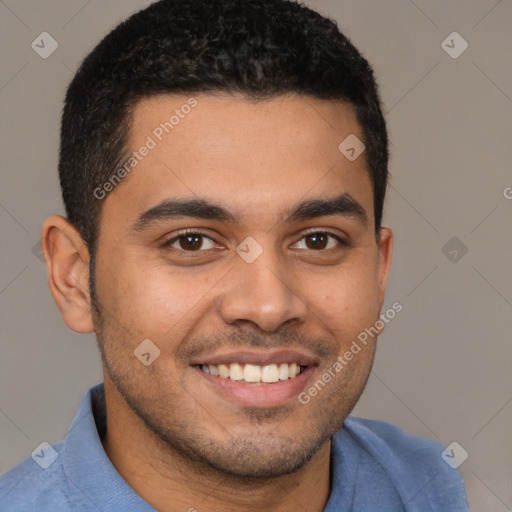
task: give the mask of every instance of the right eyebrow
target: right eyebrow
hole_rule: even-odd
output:
[[[199,219],[215,220],[232,223],[236,220],[234,215],[225,208],[221,206],[202,199],[166,199],[157,205],[142,213],[131,227],[133,231],[140,232],[155,224],[180,217],[189,217]]]

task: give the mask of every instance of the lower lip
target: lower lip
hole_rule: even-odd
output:
[[[246,383],[216,376],[214,376],[203,371],[198,367],[193,368],[217,394],[229,399],[235,401],[244,406],[253,407],[274,407],[283,405],[291,399],[297,396],[304,387],[312,375],[316,367],[314,366],[308,366],[302,373],[291,379],[274,383],[265,384],[259,383]]]

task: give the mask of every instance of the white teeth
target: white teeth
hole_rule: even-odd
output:
[[[241,365],[237,363],[232,363],[230,366],[230,373],[229,378],[232,380],[243,380],[244,376],[244,371]]]
[[[244,380],[247,382],[260,382],[261,378],[261,370],[260,366],[249,364],[245,364],[244,369]]]
[[[263,367],[261,373],[261,381],[266,383],[270,383],[279,381],[279,371],[277,365],[273,364],[271,364]]]
[[[218,367],[220,377],[225,378],[229,378],[230,376],[230,369],[228,365],[223,364],[219,364]]]
[[[301,373],[301,366],[296,363],[285,364],[271,364],[263,366],[251,364],[247,364],[243,365],[238,363],[233,363],[229,364],[209,365],[202,365],[201,369],[206,373],[223,378],[227,378],[237,381],[244,381],[250,383],[274,383],[280,381],[284,381],[295,377]]]

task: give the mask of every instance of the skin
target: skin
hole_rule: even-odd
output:
[[[103,445],[112,463],[134,490],[159,511],[204,510],[289,511],[299,506],[308,511],[322,511],[330,493],[330,437],[339,430],[364,389],[374,359],[375,337],[305,406],[295,397],[276,407],[246,405],[223,395],[189,364],[195,355],[248,348],[261,352],[279,347],[308,349],[318,359],[303,389],[317,381],[350,346],[353,339],[379,318],[391,262],[393,235],[388,227],[375,234],[372,188],[363,154],[352,163],[341,154],[337,147],[350,133],[364,139],[352,107],[346,103],[288,96],[257,103],[236,96],[197,94],[195,106],[103,201],[95,267],[96,296],[92,306],[88,286],[89,253],[77,231],[61,216],[47,218],[43,230],[43,250],[48,265],[50,289],[68,327],[80,333],[96,332],[103,360],[108,422]],[[185,217],[162,220],[136,232],[131,228],[141,214],[168,198],[204,199],[223,206],[236,217],[233,222]],[[139,148],[156,127],[187,101],[189,96],[165,95],[142,100],[135,108],[129,151]],[[365,210],[367,222],[354,215],[334,215],[291,221],[285,215],[304,200],[332,198],[346,192]],[[177,237],[185,229],[198,229],[212,239],[203,239],[201,249],[186,251]],[[132,353],[148,337],[160,350],[160,357],[145,367]],[[250,265],[235,252],[238,245],[250,235],[264,250]],[[349,243],[341,246],[334,238],[311,238],[311,232],[335,234]],[[319,240],[329,240],[327,248],[312,244]]]

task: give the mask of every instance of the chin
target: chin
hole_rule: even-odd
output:
[[[296,441],[288,441],[277,444],[272,442],[273,446],[259,446],[249,441],[245,440],[231,445],[225,450],[216,449],[215,453],[206,453],[198,454],[202,462],[218,473],[236,479],[247,480],[266,480],[275,478],[298,471],[308,463],[326,440],[316,443],[312,446],[297,445]]]

